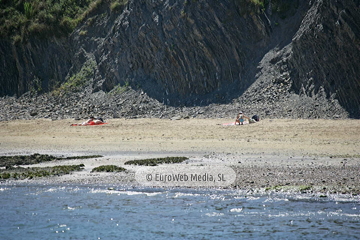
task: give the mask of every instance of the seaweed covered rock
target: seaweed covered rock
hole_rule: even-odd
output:
[[[126,171],[126,169],[115,165],[104,165],[97,167],[93,168],[91,172],[122,172]]]
[[[8,168],[15,165],[27,165],[39,163],[48,161],[52,161],[56,159],[57,159],[57,157],[50,155],[45,154],[41,154],[35,153],[36,154],[28,155],[6,156],[0,156],[0,167],[4,167],[6,166]]]
[[[78,165],[62,165],[51,167],[31,167],[33,168],[14,167],[7,169],[0,169],[0,179],[6,180],[9,179],[21,180],[22,179],[30,179],[42,177],[55,176],[59,176],[63,175],[68,174],[75,171],[80,171],[84,168],[84,164],[80,164]]]
[[[187,157],[168,157],[164,158],[155,158],[151,159],[133,160],[125,162],[125,165],[134,165],[151,166],[156,166],[159,164],[167,164],[176,163],[180,163],[188,159]]]

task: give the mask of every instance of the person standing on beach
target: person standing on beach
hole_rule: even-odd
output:
[[[241,111],[240,111],[236,118],[235,122],[235,126],[238,122],[238,125],[243,125],[245,120],[246,119],[250,120],[250,118],[242,114],[244,113]]]

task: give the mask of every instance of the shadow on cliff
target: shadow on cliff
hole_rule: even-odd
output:
[[[252,89],[253,93],[261,91],[262,84],[254,83],[267,81],[271,84],[277,81],[280,75],[289,75],[292,86],[284,94],[291,92],[299,95],[304,95],[316,101],[321,98],[321,88],[325,93],[327,98],[320,101],[332,102],[337,101],[348,113],[350,118],[360,118],[360,87],[358,79],[360,71],[356,62],[360,62],[360,49],[359,45],[360,33],[360,23],[359,4],[352,2],[345,2],[331,1],[325,2],[289,1],[297,7],[290,8],[286,11],[287,15],[267,11],[259,15],[255,21],[240,17],[236,20],[239,26],[247,26],[246,31],[238,31],[237,35],[249,31],[253,35],[252,42],[245,38],[226,34],[233,28],[217,24],[213,28],[220,28],[219,38],[223,38],[224,42],[218,41],[216,36],[214,41],[204,41],[210,52],[214,54],[215,60],[207,62],[207,66],[197,64],[198,68],[184,67],[184,75],[176,77],[169,82],[176,83],[171,87],[168,82],[159,80],[163,74],[139,78],[130,83],[134,88],[141,88],[150,96],[165,104],[173,106],[204,106],[212,104],[230,104],[241,97],[252,86],[257,86],[259,89]],[[186,53],[182,52],[184,60],[199,57],[190,49],[184,48]],[[185,92],[180,79],[193,79],[182,84],[189,84]],[[222,43],[229,51],[215,46],[214,42]],[[242,57],[240,61],[230,53],[235,49],[237,54]],[[237,41],[245,47],[239,49],[233,42]],[[207,75],[201,74],[204,70],[211,73]],[[200,83],[194,85],[194,80]],[[214,11],[222,11],[214,8]],[[190,60],[189,65],[194,64]]]
[[[243,12],[236,11],[225,17],[221,17],[222,11],[214,6],[203,6],[211,8],[212,15],[207,17],[207,26],[195,21],[191,26],[191,32],[195,30],[195,34],[189,32],[189,26],[179,20],[178,26],[182,26],[186,35],[182,41],[180,37],[174,40],[179,33],[167,33],[166,41],[162,43],[166,47],[155,47],[157,35],[147,32],[143,42],[136,37],[131,44],[137,44],[146,48],[135,52],[142,51],[142,55],[131,54],[132,60],[130,60],[132,69],[137,69],[126,75],[127,82],[120,80],[120,84],[128,84],[134,89],[141,89],[149,96],[169,106],[206,106],[212,104],[229,104],[240,97],[258,80],[273,77],[266,68],[274,69],[274,61],[281,61],[281,52],[283,48],[291,43],[293,37],[299,28],[304,15],[309,7],[306,1],[301,2],[294,0],[290,1],[293,5],[283,12],[272,12],[271,6],[256,15],[243,16]],[[119,82],[113,79],[103,82],[104,90],[109,91]],[[187,16],[190,20],[194,18],[201,19],[197,11],[192,11],[190,7]],[[165,63],[159,63],[157,57],[159,52]],[[107,72],[109,68],[104,64],[102,71]],[[240,7],[236,5],[226,6],[230,9]],[[181,71],[172,68],[176,64]],[[168,23],[165,18],[158,20]],[[219,22],[226,23],[228,20],[230,24],[220,24]],[[206,28],[211,28],[211,34]],[[284,67],[289,63],[283,62]],[[263,60],[266,54],[268,59]],[[269,54],[270,50],[274,55]],[[160,64],[161,68],[157,68]]]

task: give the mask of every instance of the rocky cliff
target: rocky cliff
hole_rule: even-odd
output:
[[[306,14],[299,29],[292,39],[292,54],[290,62],[291,74],[294,83],[293,88],[298,94],[305,94],[311,97],[315,97],[320,91],[324,90],[328,98],[338,99],[341,105],[348,111],[351,116],[360,117],[360,19],[360,1],[314,1],[310,8]]]
[[[202,101],[214,102],[214,94],[205,99],[204,96],[222,90],[220,98],[224,99],[229,92],[238,96],[240,91],[244,91],[251,82],[248,78],[244,77],[249,68],[253,68],[254,63],[265,52],[269,45],[271,28],[270,23],[266,16],[257,9],[247,8],[235,1],[130,1],[122,12],[109,12],[105,15],[96,15],[91,24],[85,24],[79,28],[77,32],[87,32],[83,35],[74,33],[72,40],[77,47],[94,56],[98,66],[98,74],[96,78],[101,82],[101,89],[108,92],[117,84],[129,84],[134,87],[143,89],[148,95],[171,105],[187,105],[198,104]]]
[[[263,116],[316,118],[349,117],[360,117],[360,82],[359,78],[360,38],[360,10],[359,1],[310,1],[284,0],[268,1],[264,4],[257,4],[249,0],[228,0],[224,1],[186,0],[130,0],[121,2],[121,7],[113,8],[104,0],[97,10],[92,12],[67,39],[34,39],[24,44],[12,45],[8,40],[1,40],[0,47],[2,67],[0,71],[1,95],[20,95],[28,91],[43,94],[34,98],[28,94],[19,99],[13,98],[2,98],[4,109],[8,109],[2,119],[9,119],[14,108],[5,106],[18,105],[16,112],[21,108],[33,109],[31,115],[39,117],[82,117],[89,113],[100,114],[110,117],[131,116],[148,116],[150,110],[155,117],[170,116],[183,113],[193,116],[231,117],[240,109]],[[48,101],[53,102],[53,110],[48,109],[44,112],[41,104]],[[25,107],[30,96],[32,107]],[[31,114],[24,111],[23,116]]]
[[[1,63],[0,74],[0,96],[9,95],[14,95],[19,96],[29,91],[46,92],[56,87],[56,85],[65,80],[72,63],[71,62],[71,50],[67,39],[51,38],[47,39],[32,39],[25,43],[21,44],[13,44],[11,40],[4,39],[0,39],[0,59]]]

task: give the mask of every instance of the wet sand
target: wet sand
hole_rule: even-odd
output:
[[[85,163],[85,171],[63,176],[37,180],[25,180],[52,183],[78,183],[124,185],[139,185],[133,178],[138,166],[123,165],[128,160],[170,156],[186,156],[190,159],[182,164],[199,165],[223,165],[230,166],[237,172],[237,180],[230,186],[244,189],[263,188],[279,190],[296,186],[300,189],[309,189],[324,192],[360,193],[360,120],[310,120],[266,119],[254,124],[239,126],[223,126],[222,123],[232,122],[234,119],[188,119],[176,120],[152,119],[110,119],[108,125],[79,127],[70,127],[70,123],[77,123],[72,119],[53,121],[46,119],[0,122],[0,155],[17,155],[38,153],[68,156],[101,154],[105,157],[92,159],[59,161],[38,164],[33,166],[47,166]],[[122,166],[128,169],[129,173],[89,173],[93,167],[109,164]],[[172,165],[168,168],[173,168],[177,165]]]

